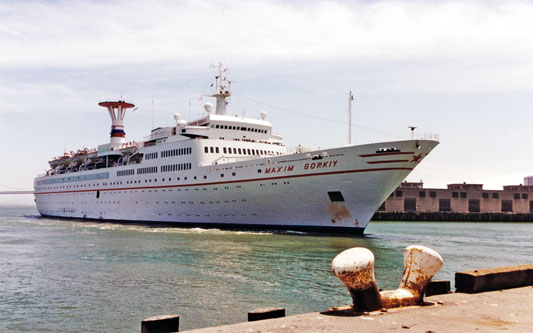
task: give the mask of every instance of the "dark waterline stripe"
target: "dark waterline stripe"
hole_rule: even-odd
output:
[[[97,222],[108,222],[126,225],[137,225],[151,227],[161,226],[179,228],[201,228],[205,229],[214,228],[223,230],[240,231],[260,230],[264,231],[269,230],[296,231],[326,234],[330,234],[363,235],[365,228],[357,227],[314,226],[266,224],[253,224],[231,223],[195,222],[175,222],[161,221],[139,220],[141,221],[92,218],[68,217],[49,215],[42,215],[42,217],[74,221],[86,222],[90,221]]]

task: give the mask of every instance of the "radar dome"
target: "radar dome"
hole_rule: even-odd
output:
[[[179,113],[175,113],[174,116],[174,118],[177,122],[180,118],[180,114]]]
[[[204,104],[204,109],[205,109],[207,113],[211,113],[213,109],[213,104],[209,102],[208,102]]]
[[[178,126],[185,127],[187,125],[187,121],[183,119],[178,121]]]
[[[266,111],[262,111],[260,115],[262,120],[265,120],[267,116],[267,112]]]

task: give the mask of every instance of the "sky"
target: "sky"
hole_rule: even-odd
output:
[[[408,126],[416,126],[417,134],[439,134],[440,144],[408,177],[408,181],[423,181],[426,187],[441,187],[458,182],[479,183],[490,189],[523,182],[523,177],[533,174],[533,155],[531,151],[533,115],[533,1],[275,1],[271,0],[177,1],[164,0],[114,1],[0,1],[0,190],[32,190],[34,176],[46,171],[50,158],[85,147],[92,148],[109,140],[110,120],[106,111],[97,105],[100,101],[122,99],[133,102],[139,109],[125,116],[126,139],[137,141],[148,135],[153,126],[172,126],[174,112],[189,120],[201,116],[215,73],[213,66],[221,62],[227,67],[233,84],[228,113],[257,118],[265,110],[276,131],[285,137],[286,146],[335,147],[347,144],[348,92],[354,91],[352,141],[358,144],[411,138]]]

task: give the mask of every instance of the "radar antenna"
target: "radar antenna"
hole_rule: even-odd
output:
[[[231,94],[231,81],[227,79],[228,68],[224,68],[222,63],[219,61],[218,68],[218,75],[215,76],[216,81],[215,94],[210,96],[216,98],[216,108],[215,110],[217,115],[226,115],[226,104],[227,104],[226,100]]]

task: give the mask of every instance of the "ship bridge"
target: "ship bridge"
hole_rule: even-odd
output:
[[[272,127],[271,123],[263,119],[262,120],[256,119],[236,117],[224,115],[209,115],[209,116],[185,126],[177,128],[176,133],[189,138],[196,138],[230,140],[237,140],[276,143],[281,144],[283,138],[278,135],[272,134]],[[265,113],[262,114],[266,117]]]
[[[272,134],[272,126],[270,122],[266,120],[267,112],[261,112],[261,119],[256,119],[233,116],[228,116],[226,110],[227,100],[231,95],[231,81],[227,77],[227,68],[223,68],[221,62],[218,67],[219,72],[216,78],[215,89],[215,93],[208,96],[216,98],[216,106],[208,102],[204,106],[207,116],[191,122],[188,124],[182,121],[178,121],[180,115],[175,115],[177,123],[176,134],[191,138],[230,140],[240,140],[244,141],[282,144],[282,136]]]

